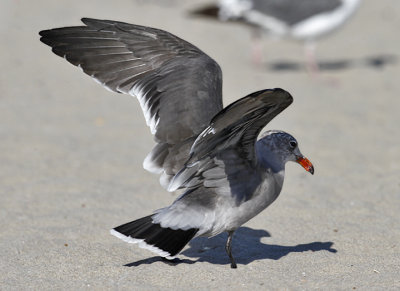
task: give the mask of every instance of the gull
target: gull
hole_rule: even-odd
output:
[[[288,133],[277,130],[266,131],[257,139],[263,127],[278,114],[292,103],[293,97],[283,89],[265,89],[250,94],[223,108],[222,101],[222,73],[218,64],[198,48],[170,33],[158,29],[114,21],[83,18],[84,26],[66,27],[41,31],[41,41],[51,47],[53,52],[79,68],[109,90],[137,97],[156,143],[142,164],[146,170],[160,175],[160,182],[169,192],[181,189],[182,193],[170,206],[157,210],[153,214],[116,227],[110,233],[129,243],[135,243],[169,260],[173,259],[191,239],[200,236],[211,237],[223,232],[228,232],[226,247],[232,269],[237,267],[232,251],[232,238],[236,229],[266,208],[278,197],[283,185],[285,164],[289,161],[297,162],[313,175],[314,169],[310,161],[301,154],[296,139]]]
[[[339,28],[352,16],[359,6],[361,0],[221,0],[218,2],[219,10],[218,15],[220,19],[224,21],[231,20],[242,20],[247,23],[254,25],[261,28],[276,37],[286,37],[305,42],[305,51],[308,62],[309,69],[314,72],[319,68],[315,59],[315,41],[318,39],[331,33]]]

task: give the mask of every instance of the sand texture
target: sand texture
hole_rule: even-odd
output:
[[[210,2],[170,0],[161,1],[27,0],[2,0],[0,12],[0,222],[0,290],[120,290],[158,290],[170,288],[177,290],[400,290],[400,66],[400,2],[396,0],[365,0],[357,13],[344,28],[319,42],[316,51],[322,66],[319,77],[311,77],[303,67],[305,60],[301,43],[262,37],[263,61],[258,67],[251,61],[252,33],[249,27],[191,16],[188,12]],[[181,263],[171,267],[152,253],[121,241],[109,234],[109,229],[145,215],[172,202],[177,196],[167,192],[159,185],[158,177],[143,170],[141,162],[154,144],[137,100],[129,96],[108,92],[78,69],[52,53],[49,47],[39,41],[38,31],[55,27],[79,25],[81,16],[117,20],[165,29],[198,46],[220,63],[224,76],[224,105],[259,89],[279,87],[286,89],[294,96],[294,103],[268,125],[267,129],[283,129],[298,138],[301,150],[315,165],[315,175],[311,176],[296,164],[288,164],[283,192],[276,202],[241,228],[234,237],[233,250],[239,269],[232,270],[224,250],[225,234],[209,239],[194,239],[179,256]]]

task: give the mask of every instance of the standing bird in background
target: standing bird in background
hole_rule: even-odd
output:
[[[319,69],[315,57],[315,40],[330,33],[342,26],[354,13],[359,6],[361,0],[219,0],[219,18],[224,21],[231,20],[242,20],[264,30],[277,37],[288,37],[305,42],[305,49],[308,67],[311,72],[315,72]],[[261,59],[261,50],[257,49],[255,58]]]
[[[266,124],[292,103],[292,95],[281,89],[268,89],[255,92],[223,108],[222,103],[222,74],[218,64],[195,46],[165,31],[152,28],[113,21],[83,18],[85,26],[69,27],[40,31],[41,41],[52,47],[53,52],[77,66],[109,90],[137,97],[157,144],[145,159],[143,167],[151,172],[161,174],[160,183],[170,191],[182,189],[184,193],[169,206],[158,210],[150,215],[114,228],[110,233],[127,242],[135,243],[168,259],[174,258],[192,238],[200,236],[214,236],[225,231],[229,234],[226,247],[233,269],[237,267],[231,251],[231,242],[234,231],[268,206],[278,197],[283,184],[285,164],[289,161],[297,162],[313,175],[314,169],[311,163],[301,154],[296,139],[284,131],[266,131],[257,142],[258,134]]]

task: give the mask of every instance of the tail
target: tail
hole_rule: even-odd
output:
[[[150,215],[122,225],[115,228],[110,231],[111,234],[129,243],[138,243],[139,247],[147,249],[167,259],[174,259],[174,256],[179,253],[188,242],[194,237],[198,230],[194,228],[186,230],[178,229],[164,228],[159,224],[153,224],[152,215]]]

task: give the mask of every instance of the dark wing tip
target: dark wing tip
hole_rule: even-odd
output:
[[[274,88],[274,93],[277,93],[278,97],[283,105],[289,106],[293,101],[293,98],[291,94],[285,90],[280,88]]]
[[[272,89],[265,89],[254,92],[246,96],[247,97],[257,97],[265,93],[270,94],[279,94],[285,96],[289,99],[293,99],[290,93],[285,90],[281,88],[274,88]]]
[[[81,20],[85,25],[90,26],[91,24],[98,23],[102,23],[106,22],[106,21],[98,19],[90,18],[86,17],[82,17],[84,18],[81,18]]]
[[[271,89],[276,93],[279,93],[284,95],[288,97],[288,100],[289,98],[292,102],[293,100],[293,98],[291,94],[287,91],[281,88],[273,88],[275,89]]]
[[[56,55],[63,56],[63,54],[61,55],[55,51],[55,47],[57,43],[57,32],[54,31],[54,29],[49,29],[51,30],[44,30],[39,32],[40,37],[40,41],[45,44],[53,48],[52,49],[52,50]]]
[[[41,30],[39,33],[39,34],[41,37],[41,39],[45,37],[46,37],[51,34],[52,30],[53,29],[47,29],[45,30]]]
[[[134,25],[127,23],[119,21],[109,20],[101,19],[89,18],[85,17],[80,20],[88,27],[93,28],[91,29],[101,30],[105,29],[111,26],[120,26],[125,27],[125,26],[129,27],[129,28],[133,26],[135,27],[139,27],[139,25]]]
[[[80,26],[76,26],[74,27],[65,27],[50,29],[42,30],[38,33],[41,37],[41,41],[47,44],[45,41],[45,38],[48,37],[52,37],[62,35],[64,30],[69,31],[66,29],[72,28],[76,28]],[[104,21],[96,19],[91,18],[87,18],[85,17],[80,20],[87,26],[88,26],[92,23],[99,23]]]
[[[253,97],[262,99],[269,103],[273,102],[279,104],[286,107],[290,105],[293,101],[293,98],[291,94],[285,90],[280,88],[276,88],[272,89],[266,89],[258,91],[252,93],[245,97]]]
[[[49,30],[43,30],[39,32],[40,37],[40,41],[45,44],[51,47],[53,46],[54,42],[54,41],[52,37],[52,31],[51,29]]]
[[[86,22],[90,21],[89,22],[92,20],[96,20],[95,19],[87,17],[83,17],[82,16],[81,21],[86,24]]]

